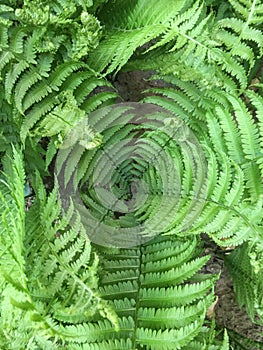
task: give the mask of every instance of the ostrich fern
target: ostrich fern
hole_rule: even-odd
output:
[[[46,349],[56,348],[61,349],[111,349],[116,348],[133,349],[145,346],[154,349],[178,349],[192,341],[199,345],[200,350],[205,339],[205,328],[202,328],[206,311],[213,301],[212,287],[218,276],[204,275],[197,273],[210,256],[197,257],[199,251],[197,239],[160,238],[138,248],[109,251],[97,248],[93,250],[77,216],[74,226],[68,227],[70,219],[73,214],[72,210],[62,217],[56,189],[47,197],[40,179],[37,180],[35,204],[25,214],[24,207],[24,176],[22,158],[15,149],[13,159],[7,159],[5,163],[5,176],[1,181],[1,275],[1,291],[3,295],[1,305],[1,347],[6,348],[27,348],[41,346]],[[101,271],[97,276],[98,254],[101,265]],[[193,340],[199,332],[199,340]],[[220,349],[219,345],[210,349]]]
[[[82,7],[81,3],[69,1],[59,1],[48,4],[40,10],[38,2],[25,2],[22,8],[18,9],[5,5],[1,5],[0,10],[1,44],[0,62],[1,82],[1,89],[3,93],[3,107],[5,114],[3,121],[11,126],[2,135],[4,147],[16,136],[15,140],[24,142],[29,134],[38,142],[39,137],[50,137],[50,157],[54,156],[55,152],[64,136],[77,120],[104,102],[111,99],[116,95],[112,92],[103,92],[96,94],[96,98],[90,95],[95,88],[104,85],[108,85],[107,81],[100,79],[90,67],[85,63],[83,58],[87,55],[90,49],[97,46],[100,36],[101,29],[98,20],[91,14],[87,12],[86,6]]]
[[[229,350],[229,339],[227,333],[218,337],[213,321],[206,320],[206,312],[213,302],[215,282],[219,276],[206,275],[200,272],[210,257],[202,254],[201,233],[206,232],[217,245],[224,249],[235,249],[224,258],[233,279],[238,302],[246,307],[251,319],[263,319],[262,278],[263,123],[262,76],[262,5],[259,0],[201,1],[156,1],[58,0],[41,2],[4,0],[0,6],[0,151],[2,156],[0,183],[0,292],[0,347],[4,349],[52,349],[85,350],[142,349]],[[162,79],[165,87],[148,90],[146,97],[138,103],[114,104],[117,97],[108,76],[132,69],[155,70],[155,78]],[[29,177],[34,193],[34,204],[25,211],[24,187],[25,176]],[[57,153],[55,187],[48,192],[45,188],[47,169],[52,169]],[[254,342],[241,341],[230,331],[230,344],[238,348]]]

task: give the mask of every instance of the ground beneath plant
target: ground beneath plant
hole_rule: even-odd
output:
[[[205,237],[204,241],[205,247],[205,253],[210,254],[211,258],[204,270],[204,272],[216,274],[221,273],[220,277],[216,284],[215,293],[218,297],[218,301],[214,308],[216,321],[219,326],[234,330],[234,331],[247,337],[263,343],[263,326],[256,325],[252,323],[244,308],[240,309],[236,302],[231,279],[225,267],[222,259],[217,255],[218,247]],[[160,80],[151,81],[150,79],[154,72],[150,72],[134,71],[136,72],[120,73],[111,81],[121,97],[123,102],[129,101],[132,102],[136,102],[142,99],[145,95],[144,91],[153,87],[159,87],[163,86],[163,82]],[[256,348],[252,350],[258,350]]]

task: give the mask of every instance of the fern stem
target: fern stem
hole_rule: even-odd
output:
[[[138,290],[137,294],[138,296],[136,299],[136,303],[134,315],[134,320],[135,324],[134,327],[134,331],[132,341],[132,349],[137,349],[136,344],[138,323],[139,323],[138,315],[138,311],[140,306],[140,299],[141,281],[140,277],[142,273],[142,251],[142,247],[140,244],[139,249],[139,266],[137,267],[138,269]]]
[[[246,26],[244,26],[245,29],[247,25],[248,27],[249,25],[249,24],[252,18],[255,11],[256,5],[257,0],[253,0],[253,1],[250,12],[249,13],[248,18],[246,22]]]

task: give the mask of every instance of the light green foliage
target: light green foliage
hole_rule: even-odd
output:
[[[247,104],[235,94],[224,96],[217,90],[208,90],[203,93],[197,88],[197,84],[182,82],[175,78],[165,78],[169,84],[174,84],[177,88],[152,89],[159,96],[147,97],[144,101],[158,104],[181,116],[199,135],[199,140],[210,149],[208,161],[208,174],[209,184],[206,202],[201,214],[195,224],[197,229],[207,232],[214,241],[220,246],[226,247],[237,246],[245,242],[230,255],[226,259],[227,265],[234,281],[237,299],[241,306],[245,305],[249,314],[253,320],[257,313],[262,319],[262,301],[260,296],[262,292],[260,284],[262,271],[262,219],[263,192],[262,173],[263,156],[262,139],[262,115],[263,102],[261,94],[248,89],[245,93]],[[189,113],[193,115],[189,120]]]
[[[206,151],[208,165],[205,192],[200,194],[207,202],[195,224],[196,230],[205,231],[220,245],[227,246],[239,244],[250,238],[252,242],[261,236],[262,218],[260,214],[262,210],[262,204],[263,186],[262,182],[257,180],[262,176],[262,136],[260,128],[260,124],[256,124],[252,116],[248,111],[244,103],[235,95],[222,98],[216,91],[207,91],[205,95],[192,84],[180,83],[177,79],[169,78],[169,84],[174,83],[179,89],[170,88],[158,89],[153,89],[153,92],[158,93],[159,97],[147,97],[144,101],[157,104],[168,109],[176,114],[180,113],[190,127],[199,132],[198,138]],[[262,117],[261,111],[263,106],[261,96],[248,91],[252,103],[255,107],[256,113],[260,121]],[[214,104],[215,97],[217,103],[212,114],[211,108]],[[199,108],[194,109],[195,100],[199,102]],[[160,94],[169,99],[161,98]],[[189,113],[193,115],[189,120]]]
[[[209,257],[195,258],[198,241],[190,239],[180,240],[176,238],[158,238],[144,246],[132,249],[120,249],[117,253],[105,252],[101,259],[103,270],[100,285],[100,293],[107,300],[111,300],[125,328],[120,327],[120,334],[116,334],[118,340],[126,341],[127,349],[138,349],[145,346],[151,349],[179,349],[195,337],[203,323],[205,315],[205,311],[213,299],[212,295],[207,293],[214,283],[212,276],[203,276],[196,273]],[[98,349],[103,348],[103,344],[98,343]]]
[[[83,113],[89,112],[104,102],[111,99],[116,95],[112,92],[102,92],[97,94],[95,99],[90,95],[95,87],[109,84],[105,81],[95,76],[95,72],[83,61],[90,51],[98,45],[101,33],[101,27],[97,19],[88,12],[88,3],[67,1],[44,2],[40,8],[37,1],[25,1],[22,8],[16,9],[12,7],[4,6],[0,8],[0,17],[1,37],[0,62],[1,88],[3,99],[1,110],[3,110],[3,121],[11,126],[2,131],[3,150],[8,142],[15,141],[12,131],[16,127],[16,136],[19,142],[19,135],[23,143],[29,134],[44,137],[52,137],[51,144],[53,148],[57,149],[66,133],[71,129],[75,122],[83,117]]]
[[[1,198],[5,199],[1,206],[1,287],[2,297],[0,306],[1,314],[1,332],[0,343],[3,348],[18,349],[28,349],[39,346],[44,349],[63,348],[98,349],[111,349],[121,343],[123,348],[132,349],[144,344],[153,349],[178,349],[187,344],[198,334],[203,324],[206,311],[213,301],[211,290],[216,277],[197,273],[209,258],[208,256],[196,257],[199,250],[196,239],[159,238],[142,247],[130,249],[121,249],[116,252],[99,249],[92,252],[90,244],[77,215],[73,211],[73,206],[69,209],[68,213],[62,216],[56,187],[48,197],[38,176],[35,183],[36,198],[32,207],[25,213],[24,208],[24,176],[22,159],[19,153],[14,150],[14,157],[5,161],[5,177],[1,183]],[[102,269],[98,281],[97,268],[99,254]],[[74,222],[68,228],[73,216]],[[204,339],[199,333],[199,339]]]
[[[127,69],[156,69],[166,74],[173,74],[186,81],[199,81],[203,87],[219,87],[227,90],[238,89],[244,90],[247,85],[247,75],[253,66],[259,53],[262,53],[263,35],[258,29],[251,27],[257,8],[261,6],[258,1],[254,1],[251,7],[247,9],[248,17],[246,21],[235,18],[226,18],[216,21],[213,13],[207,13],[208,8],[200,1],[191,1],[161,2],[153,0],[149,3],[142,0],[132,4],[127,1],[116,1],[114,5],[105,6],[101,14],[102,21],[107,25],[107,32],[99,47],[91,55],[88,60],[89,64],[95,67],[100,72],[106,69],[107,73],[118,70],[125,65],[137,48],[141,48],[138,52],[138,57],[128,63]],[[255,45],[251,45],[252,40]]]
[[[255,322],[263,320],[262,282],[263,250],[262,228],[263,182],[263,100],[262,88],[263,8],[260,0],[199,1],[117,0],[57,0],[53,1],[3,0],[0,5],[0,148],[1,156],[0,203],[0,349],[15,350],[155,350],[169,349],[202,350],[255,349],[262,346],[231,331],[217,331],[214,320],[206,320],[206,311],[214,300],[213,290],[217,277],[199,273],[210,257],[202,255],[200,236],[204,232],[222,249],[234,249],[231,253],[225,252],[225,262],[233,279],[237,300]],[[90,242],[91,232],[86,232],[75,202],[69,201],[66,209],[55,178],[53,189],[46,190],[48,169],[53,170],[54,157],[59,149],[57,163],[67,185],[73,179],[74,189],[78,190],[85,206],[96,220],[117,233],[143,225],[147,241],[140,245],[142,236],[124,237],[134,243],[128,248],[106,248]],[[163,87],[151,88],[139,104],[122,104],[111,109],[117,96],[110,81],[120,71],[136,70],[156,71],[152,80],[162,80]],[[128,202],[133,186],[140,190],[133,203],[136,210],[124,213],[104,207],[99,198],[111,204],[114,197]],[[112,148],[127,139],[139,145],[139,156],[131,161],[124,147]],[[105,164],[96,172],[97,163],[103,151],[111,159],[121,160],[113,173]],[[26,209],[24,193],[27,176],[33,195],[33,203]],[[109,177],[109,186],[95,191],[93,184]],[[158,152],[161,148],[168,154],[169,161],[164,162]],[[133,181],[135,177],[148,186],[147,198],[144,202],[145,186]],[[156,238],[155,227],[164,227]],[[152,163],[147,165],[148,156]]]
[[[74,215],[73,208],[65,215],[61,217],[61,210],[56,187],[48,197],[39,177],[36,184],[37,195],[33,205],[26,213],[24,206],[24,175],[23,164],[20,154],[14,150],[14,158],[6,159],[5,166],[5,176],[1,181],[1,205],[0,209],[1,245],[1,270],[0,285],[2,298],[0,304],[1,316],[0,320],[1,326],[0,344],[2,349],[32,349],[41,344],[45,350],[68,341],[78,342],[83,335],[83,329],[88,327],[88,322],[95,313],[101,314],[109,319],[112,327],[117,327],[117,322],[113,309],[98,295],[98,282],[97,273],[98,257],[91,249],[91,245],[79,220],[78,216]],[[74,223],[68,227],[73,218]]]

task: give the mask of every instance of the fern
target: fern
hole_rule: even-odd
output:
[[[203,281],[198,274],[191,282],[193,277],[208,258],[204,257],[195,259],[193,248],[198,242],[189,240],[180,241],[176,239],[166,239],[160,238],[144,246],[132,249],[121,249],[115,253],[105,251],[102,256],[103,268],[100,283],[100,291],[103,297],[111,301],[124,325],[120,327],[119,333],[111,334],[112,341],[107,344],[105,341],[96,343],[96,345],[90,344],[91,349],[111,348],[115,341],[122,342],[126,345],[127,349],[141,348],[162,349],[175,349],[180,348],[195,337],[204,319],[205,310],[212,300],[211,294],[207,294],[213,283],[213,277],[207,276]],[[128,330],[123,327],[129,325]]]
[[[262,309],[263,305],[262,294],[262,270],[256,272],[251,262],[250,254],[252,253],[249,248],[248,244],[245,244],[233,252],[228,256],[225,257],[225,263],[229,270],[234,283],[234,287],[237,300],[240,306],[245,306],[247,311],[251,318],[251,319],[255,321],[255,316],[258,312],[262,318]]]
[[[259,349],[259,350],[263,348],[262,342],[252,340],[241,335],[232,330],[228,330],[228,332],[230,340],[231,345],[234,350],[248,350]]]
[[[20,348],[26,348],[27,344],[54,343],[56,338],[63,342],[69,337],[72,341],[76,340],[81,332],[80,326],[88,322],[92,316],[98,310],[114,322],[114,313],[101,298],[97,292],[97,279],[96,275],[98,259],[91,251],[91,247],[77,216],[73,219],[75,223],[70,229],[68,226],[73,214],[72,211],[60,219],[60,204],[57,198],[56,188],[48,197],[39,178],[37,182],[37,198],[29,211],[25,215],[24,204],[24,176],[22,160],[18,152],[14,150],[13,162],[7,159],[5,169],[7,178],[1,182],[1,287],[3,297],[1,301],[1,323],[4,330],[1,339],[4,348],[15,345],[17,332],[22,332],[19,336]],[[41,333],[40,338],[35,334],[36,330]]]
[[[47,5],[41,12],[37,3],[25,1],[23,7],[15,11],[10,7],[13,12],[9,19],[2,19],[1,24],[5,44],[1,45],[0,73],[2,79],[5,110],[10,106],[10,112],[8,119],[14,123],[16,128],[20,130],[20,140],[24,143],[29,134],[36,136],[36,143],[38,135],[52,137],[53,152],[49,152],[48,158],[51,159],[54,155],[65,135],[75,122],[83,117],[84,112],[89,112],[101,104],[113,99],[117,95],[111,91],[96,94],[96,103],[92,95],[94,88],[100,85],[109,85],[106,81],[95,76],[95,72],[91,69],[81,60],[91,48],[96,46],[100,35],[100,25],[96,18],[81,7],[81,3],[59,2],[51,6]],[[6,137],[12,140],[10,133],[6,130]],[[1,18],[5,16],[5,8],[3,8]],[[62,31],[58,37],[54,31]],[[67,12],[63,12],[63,8],[67,8]],[[76,21],[76,12],[78,16],[78,21]]]
[[[255,237],[260,237],[261,223],[259,212],[262,205],[262,193],[261,184],[253,180],[259,176],[260,170],[257,164],[260,153],[259,132],[243,105],[236,105],[240,131],[254,129],[253,136],[248,130],[240,139],[239,132],[231,115],[224,114],[220,127],[223,131],[221,144],[224,148],[220,152],[205,134],[199,145],[190,124],[178,127],[176,118],[172,119],[170,112],[176,112],[176,100],[173,106],[170,98],[169,104],[159,98],[149,97],[145,101],[154,102],[163,107],[168,107],[170,111],[165,110],[153,105],[122,104],[118,107],[107,107],[90,115],[89,125],[102,134],[103,140],[102,145],[91,151],[80,143],[81,134],[72,133],[73,144],[69,144],[60,152],[57,162],[57,170],[61,180],[61,192],[70,196],[80,183],[85,186],[83,199],[88,208],[85,215],[92,221],[88,224],[91,236],[96,240],[102,227],[107,231],[106,226],[119,227],[121,233],[115,237],[127,237],[126,224],[131,232],[134,225],[142,225],[141,232],[147,227],[152,227],[152,233],[162,232],[168,234],[199,234],[204,231],[211,235],[216,242],[222,246],[237,245],[247,240],[254,241]],[[129,188],[135,177],[148,185],[147,193],[142,187],[142,197],[134,199],[139,205],[133,215],[121,200],[129,196]],[[114,218],[116,212],[123,212],[122,217],[116,222]],[[129,186],[120,191],[122,181],[127,182]],[[111,188],[115,189],[113,196],[107,188],[112,180]],[[209,119],[208,130],[210,125],[215,125],[218,121]],[[162,195],[170,197],[169,204],[162,199]],[[165,168],[169,169],[170,177],[163,174]],[[165,124],[170,120],[174,120],[174,126]],[[123,162],[132,155],[133,162]],[[251,185],[258,190],[251,195]],[[251,203],[244,202],[244,198],[250,198]],[[229,96],[229,101],[234,103],[235,99]],[[85,124],[81,123],[80,130],[85,128]],[[139,131],[142,141],[136,136]],[[72,189],[67,194],[67,187]],[[253,152],[251,161],[250,150]],[[193,159],[198,159],[197,165]],[[253,168],[247,168],[253,163]],[[99,220],[98,226],[94,220]],[[180,136],[179,141],[174,141]],[[103,166],[106,161],[108,166]]]
[[[235,249],[224,258],[233,279],[238,303],[245,306],[251,318],[262,320],[262,210],[263,190],[262,186],[263,106],[260,78],[263,41],[261,20],[263,7],[258,0],[202,1],[196,0],[167,2],[150,1],[62,0],[40,2],[4,0],[0,7],[0,125],[0,152],[5,154],[0,184],[0,249],[1,263],[0,286],[0,347],[4,349],[110,349],[192,349],[225,350],[259,345],[247,340],[239,341],[238,336],[216,331],[215,321],[205,321],[206,311],[213,303],[213,287],[218,276],[204,275],[198,272],[210,258],[201,254],[200,236],[204,231],[221,247]],[[157,79],[162,79],[164,87],[149,90],[145,99],[138,103],[124,103],[113,105],[117,96],[109,81],[118,71],[131,69],[155,70]],[[26,211],[24,197],[25,169],[32,188],[34,203]],[[48,169],[52,170],[57,153],[55,186],[48,194],[37,169],[47,184]]]
[[[198,334],[203,324],[206,310],[214,300],[211,290],[217,276],[203,275],[197,273],[210,256],[197,257],[197,240],[187,239],[183,240],[159,238],[147,245],[131,249],[118,249],[117,252],[99,249],[97,253],[102,263],[99,284],[96,277],[97,259],[92,258],[90,244],[83,232],[77,215],[70,229],[67,226],[74,212],[70,211],[60,219],[60,207],[55,188],[48,197],[39,178],[36,178],[37,197],[33,205],[25,215],[23,203],[24,180],[22,160],[18,152],[14,150],[13,162],[6,161],[5,171],[11,177],[6,179],[1,188],[1,196],[5,199],[10,198],[7,208],[1,206],[1,229],[5,228],[6,211],[9,210],[9,224],[13,225],[13,230],[1,234],[1,263],[1,287],[3,294],[1,302],[1,324],[3,325],[1,335],[1,346],[27,348],[39,346],[44,349],[89,349],[138,348],[144,345],[151,348],[175,349],[187,344]],[[113,308],[119,316],[115,320]],[[119,331],[115,330],[111,322],[115,323]],[[219,345],[210,349],[220,349]],[[12,237],[12,246],[8,243]],[[200,332],[199,341],[203,338]],[[22,217],[25,221],[25,228],[23,224]],[[10,185],[5,184],[8,179]],[[20,249],[16,249],[17,243]]]
[[[256,0],[254,1],[246,1],[230,0],[230,4],[231,4],[235,12],[243,18],[245,19],[248,24],[253,24],[260,25],[262,21],[263,8],[261,2]]]
[[[219,100],[214,91],[212,95],[208,91],[204,94],[195,90],[193,84],[181,83],[173,78],[168,78],[169,83],[174,82],[178,83],[179,89],[175,90],[171,88],[153,89],[159,96],[146,98],[145,102],[155,103],[177,114],[180,109],[182,118],[199,133],[199,139],[210,148],[207,169],[208,178],[212,180],[207,183],[206,202],[198,219],[195,224],[198,229],[204,225],[202,230],[206,232],[221,246],[238,245],[243,242],[247,242],[244,247],[236,250],[227,258],[228,266],[234,278],[237,297],[241,305],[246,305],[251,318],[257,309],[261,316],[262,304],[252,293],[260,294],[257,285],[257,276],[261,273],[262,251],[262,182],[258,180],[262,177],[262,141],[261,120],[262,100],[261,95],[251,91],[247,91],[249,106],[249,111],[244,103],[237,96],[229,95],[223,108],[224,100]],[[190,105],[189,101],[198,101],[195,111]],[[189,119],[184,111],[193,111],[193,119]],[[199,132],[200,124],[206,132]],[[200,120],[201,113],[207,117]],[[215,96],[217,103],[213,108]],[[258,123],[255,122],[255,115],[258,119]],[[160,96],[167,96],[168,100]],[[246,268],[248,273],[243,274]]]
[[[7,171],[7,176],[5,177],[1,176],[1,180],[0,184],[1,188],[1,267],[1,272],[10,278],[16,278],[20,280],[21,288],[25,287],[26,281],[24,270],[23,248],[22,244],[24,237],[24,227],[25,223],[24,216],[24,183],[25,175],[22,163],[18,153],[14,153],[14,165],[11,164],[10,160],[6,159],[5,164]],[[3,276],[1,276],[1,286],[3,283]]]
[[[150,70],[155,69],[164,74],[173,74],[181,80],[197,82],[203,90],[207,88],[212,89],[219,87],[229,91],[244,90],[248,85],[247,76],[252,68],[254,67],[261,52],[263,39],[261,31],[254,27],[252,19],[252,15],[254,7],[254,3],[246,9],[247,15],[251,21],[245,22],[236,18],[225,18],[215,21],[213,17],[205,16],[206,9],[196,1],[188,10],[177,16],[165,32],[162,38],[146,52],[140,53],[128,62],[126,69],[146,69]],[[257,48],[250,44],[254,42]]]

